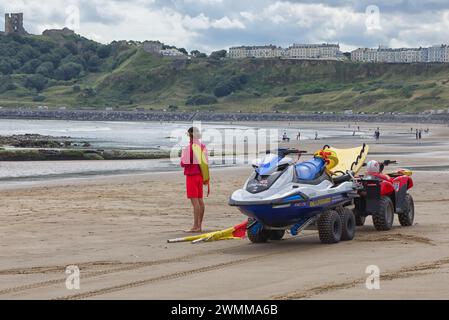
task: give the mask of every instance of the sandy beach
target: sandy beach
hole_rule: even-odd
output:
[[[286,236],[284,240],[260,245],[252,244],[246,239],[193,245],[189,243],[167,244],[167,239],[185,236],[183,230],[190,227],[192,218],[190,204],[186,198],[182,172],[157,173],[47,182],[19,188],[0,188],[0,299],[449,299],[449,126],[419,125],[431,128],[431,135],[425,135],[422,141],[415,140],[410,128],[417,128],[416,124],[380,124],[381,131],[396,132],[394,136],[383,137],[379,143],[366,139],[352,138],[301,142],[293,141],[287,145],[312,152],[327,144],[339,147],[351,147],[367,143],[371,146],[371,160],[398,160],[400,167],[414,168],[415,187],[411,191],[416,203],[415,226],[407,228],[400,227],[396,217],[393,231],[376,232],[369,217],[365,226],[357,229],[355,240],[334,245],[321,245],[316,231],[306,231],[297,237]],[[227,205],[229,194],[242,186],[251,171],[249,167],[213,169],[212,194],[206,201],[205,230],[210,231],[228,228],[246,219],[238,210]],[[368,265],[378,265],[381,271],[381,290],[367,290],[365,286]],[[73,264],[80,268],[80,290],[67,290],[65,268]],[[344,127],[348,124],[303,123],[304,128]],[[379,125],[369,124],[372,129]],[[365,129],[368,124],[360,123]]]

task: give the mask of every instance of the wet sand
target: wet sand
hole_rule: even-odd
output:
[[[415,187],[412,191],[416,204],[416,218],[414,227],[401,228],[396,218],[394,230],[386,232],[375,232],[369,217],[366,226],[358,229],[355,240],[334,245],[320,244],[316,231],[306,231],[298,237],[286,236],[285,240],[259,245],[251,244],[247,239],[193,245],[189,243],[167,244],[166,239],[184,236],[183,230],[191,226],[191,210],[184,194],[184,178],[180,172],[108,177],[99,179],[66,180],[1,191],[0,228],[0,299],[322,299],[449,299],[449,169],[448,127],[431,125],[432,134],[418,143],[409,132],[413,124],[380,125],[382,131],[402,133],[382,138],[380,142],[355,138],[302,142],[299,148],[314,151],[327,144],[343,147],[355,146],[365,142],[371,145],[372,158],[398,160],[403,167],[432,167],[414,172]],[[229,195],[243,184],[251,170],[247,168],[227,168],[213,171],[212,194],[206,201],[207,208],[205,226],[206,231],[221,229],[240,223],[245,218],[236,209],[226,206]],[[367,265],[378,265],[381,271],[381,290],[366,290]],[[67,290],[65,268],[70,265],[76,265],[81,269],[80,290]],[[342,128],[345,124],[318,124]],[[287,146],[298,147],[298,143],[293,141]]]

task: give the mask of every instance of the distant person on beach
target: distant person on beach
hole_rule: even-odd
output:
[[[300,140],[301,138],[301,132],[298,132],[296,139],[296,140]]]
[[[315,140],[318,140],[319,138],[318,132],[316,130],[315,135]]]
[[[374,136],[376,141],[379,141],[380,137],[380,132],[379,127],[375,132]]]
[[[200,140],[201,136],[199,129],[195,127],[191,127],[187,133],[190,140],[189,145],[182,150],[181,161],[181,165],[184,169],[184,174],[186,177],[186,184],[187,198],[190,199],[193,209],[194,218],[193,227],[189,230],[185,232],[193,233],[202,232],[202,226],[205,210],[205,205],[203,199],[203,186],[208,185],[207,197],[210,193],[209,177],[207,172],[207,182],[203,177],[204,173],[202,170],[205,164],[208,169],[207,158],[207,150],[204,144],[202,144]]]
[[[416,129],[415,136],[416,136],[416,140],[419,140],[419,133],[418,129]]]
[[[282,139],[283,142],[289,142],[290,140],[290,139],[287,134],[287,132],[284,132]]]
[[[423,139],[422,138],[422,130],[419,130],[419,135],[418,133],[419,137],[419,140]]]

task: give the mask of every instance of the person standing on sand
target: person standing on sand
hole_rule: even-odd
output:
[[[191,127],[188,131],[187,134],[190,140],[189,145],[182,150],[181,161],[181,165],[184,169],[184,174],[186,177],[186,182],[187,198],[190,199],[193,209],[194,218],[193,227],[185,232],[194,233],[198,233],[202,232],[202,226],[205,210],[205,205],[203,199],[203,185],[208,185],[207,197],[210,193],[210,186],[209,181],[204,181],[200,165],[201,159],[196,159],[194,151],[194,146],[200,146],[203,154],[204,154],[207,162],[207,150],[204,144],[201,143],[200,139],[201,137],[199,129],[195,127]]]

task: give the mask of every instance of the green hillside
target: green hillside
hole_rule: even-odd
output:
[[[234,60],[221,59],[215,54],[207,58],[195,58],[184,60],[157,57],[144,52],[141,44],[132,42],[114,42],[108,45],[103,45],[76,35],[55,34],[51,36],[0,36],[0,106],[9,107],[46,105],[52,107],[65,106],[69,108],[95,108],[114,107],[124,109],[144,108],[149,109],[243,111],[337,111],[347,109],[358,111],[418,111],[449,108],[449,65],[439,64],[360,64],[349,62],[274,60],[256,59]]]

